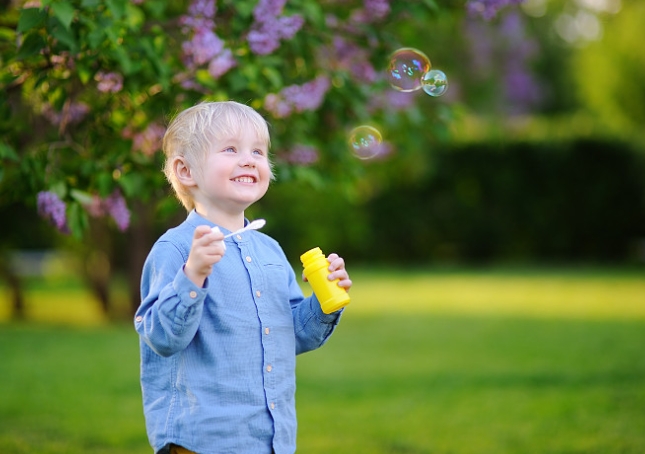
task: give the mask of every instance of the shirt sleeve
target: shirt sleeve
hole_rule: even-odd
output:
[[[135,315],[135,328],[144,342],[156,353],[165,357],[170,356],[186,348],[195,336],[201,319],[208,286],[208,280],[204,283],[204,288],[200,288],[190,281],[184,272],[185,261],[180,251],[169,242],[158,242],[152,249],[143,268],[141,287],[142,302]]]
[[[291,268],[289,284],[291,297],[290,301],[293,317],[296,340],[296,354],[304,353],[318,348],[324,344],[329,338],[335,329],[339,322],[343,309],[330,314],[325,314],[322,310],[315,294],[305,298],[296,280],[295,274]]]

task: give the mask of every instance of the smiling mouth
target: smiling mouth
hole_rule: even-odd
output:
[[[236,182],[245,183],[254,183],[256,182],[256,178],[251,176],[240,176],[242,177],[237,177],[232,179],[232,181]]]

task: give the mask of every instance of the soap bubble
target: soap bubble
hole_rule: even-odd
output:
[[[422,78],[431,68],[431,64],[429,58],[422,52],[413,48],[401,48],[393,53],[390,57],[386,73],[386,78],[392,87],[403,92],[409,92],[417,90],[422,87]]]
[[[356,157],[360,159],[370,159],[380,154],[382,147],[382,135],[376,128],[366,125],[361,125],[352,130],[349,135],[349,142],[350,148]]]
[[[444,72],[440,70],[433,69],[428,72],[423,76],[422,81],[422,85],[423,89],[427,94],[431,96],[436,97],[443,95],[447,91],[448,85],[448,81],[446,76]]]

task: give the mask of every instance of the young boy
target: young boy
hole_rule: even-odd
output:
[[[156,453],[223,453],[282,454],[294,452],[296,439],[295,393],[295,355],[320,347],[329,338],[339,320],[340,312],[324,315],[315,296],[304,298],[291,267],[278,243],[259,231],[248,231],[224,239],[224,235],[245,226],[244,210],[263,197],[273,176],[268,154],[270,140],[266,121],[250,107],[234,102],[211,102],[199,104],[178,114],[165,133],[163,145],[166,156],[165,173],[178,197],[189,212],[187,219],[161,236],[152,248],[144,266],[141,286],[142,302],[135,316],[135,327],[140,336],[142,393],[147,430],[150,442]],[[351,283],[342,258],[330,253],[329,280],[340,279],[338,285],[349,290]]]

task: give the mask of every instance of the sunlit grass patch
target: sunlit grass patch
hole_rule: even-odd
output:
[[[107,318],[101,309],[98,301],[91,291],[77,279],[63,278],[57,279],[30,280],[25,284],[24,301],[26,318],[31,321],[70,325],[97,325],[107,323]],[[11,315],[9,290],[4,286],[0,286],[0,321],[7,321]]]
[[[354,285],[351,291],[352,301],[352,311],[359,313],[396,312],[412,313],[416,312],[493,315],[511,315],[540,317],[645,319],[645,272],[625,271],[545,270],[523,271],[399,271],[393,270],[368,271],[358,270],[352,273]]]

